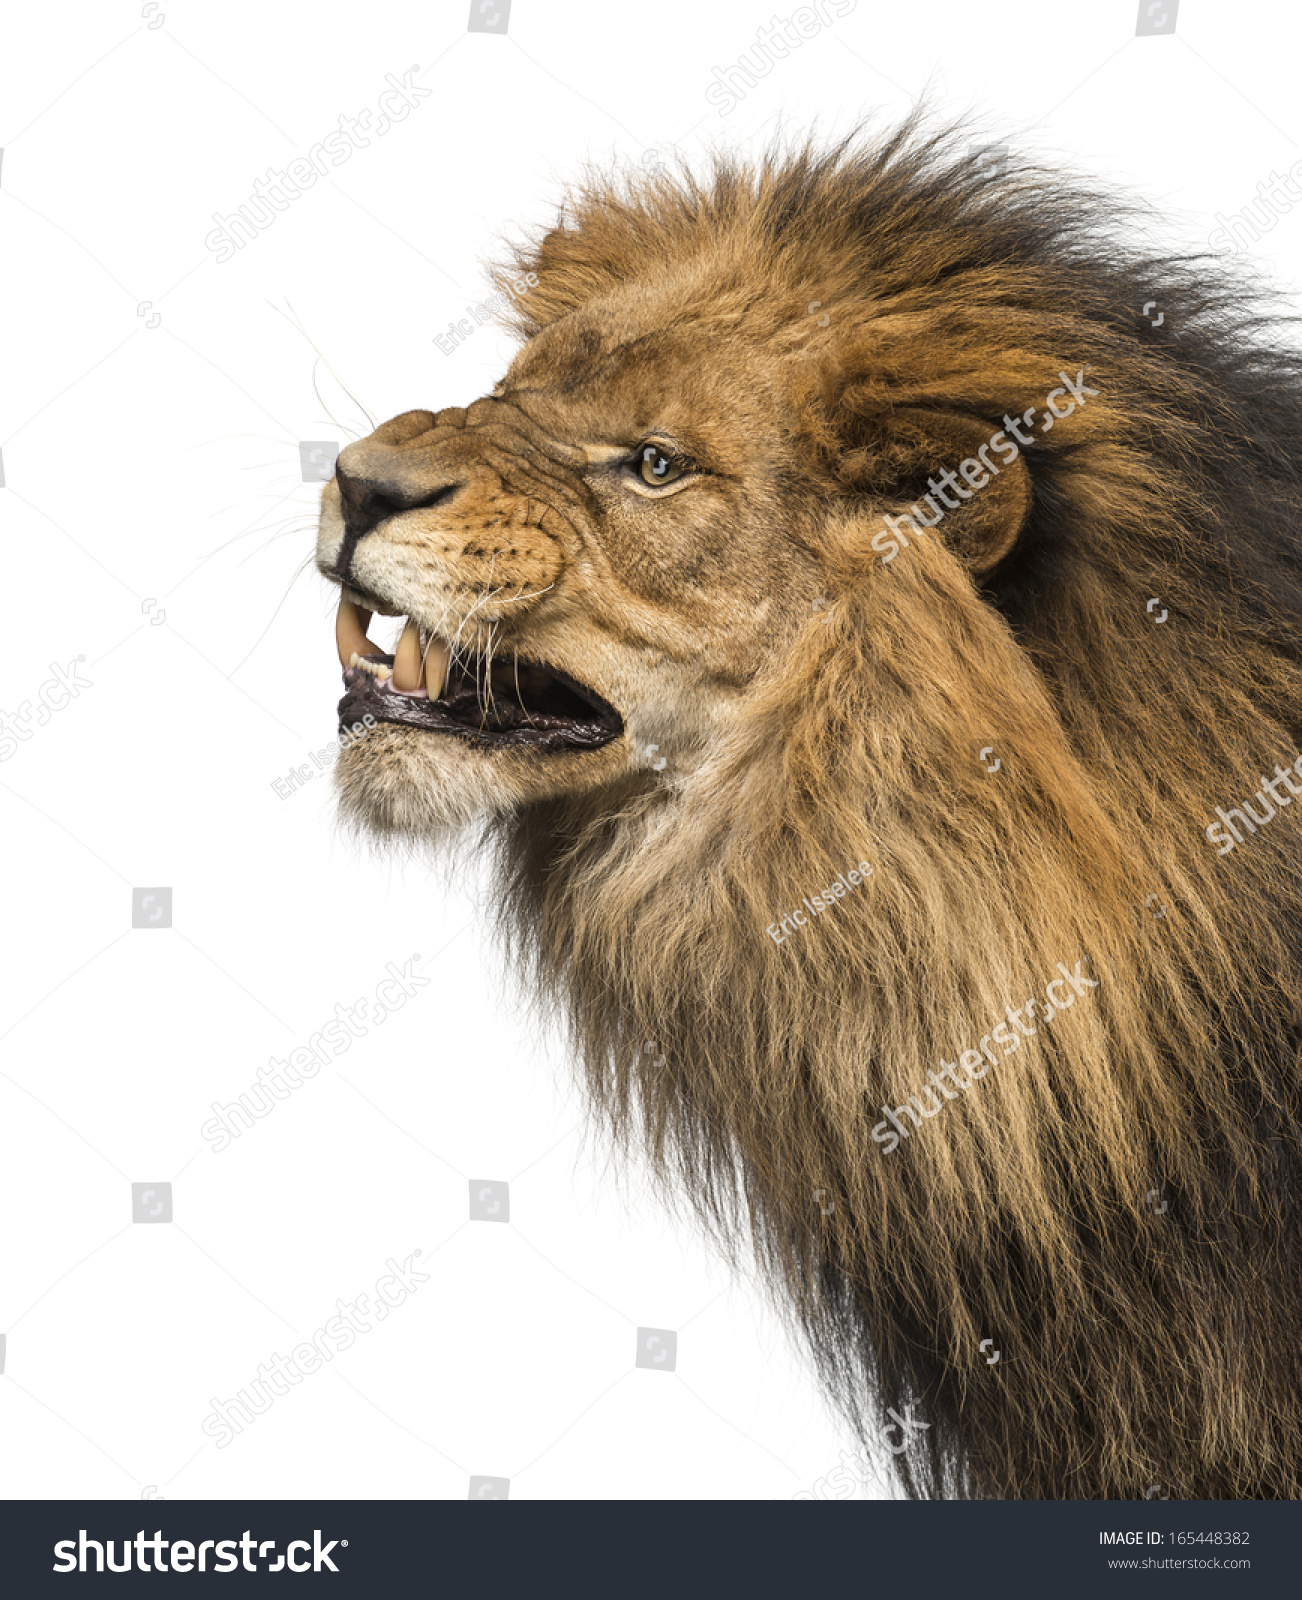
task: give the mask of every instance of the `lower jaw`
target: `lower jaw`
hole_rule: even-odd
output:
[[[338,706],[340,732],[352,732],[368,725],[365,719],[405,727],[428,735],[449,737],[488,752],[515,750],[541,755],[593,751],[615,742],[621,734],[596,718],[590,723],[567,718],[555,719],[545,715],[531,716],[510,705],[490,724],[477,704],[463,695],[455,705],[420,694],[405,693],[393,687],[392,676],[381,681],[359,666],[345,669],[345,693]],[[370,656],[370,660],[392,665],[391,656]]]
[[[524,761],[506,754],[494,761],[469,749],[464,741],[438,742],[395,723],[376,724],[363,737],[347,742],[334,766],[333,779],[339,822],[357,838],[367,837],[387,847],[462,851],[494,818],[515,812],[520,805],[537,798],[539,786],[550,788],[545,774],[562,770],[551,762]]]

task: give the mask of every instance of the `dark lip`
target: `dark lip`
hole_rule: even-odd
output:
[[[362,668],[344,668],[345,693],[337,706],[341,732],[357,724],[368,714],[376,720],[460,739],[484,749],[526,749],[540,754],[594,750],[616,741],[625,729],[619,713],[592,690],[556,667],[518,657],[517,667],[541,669],[553,681],[542,703],[528,705],[499,694],[491,713],[486,714],[474,691],[473,676],[463,671],[448,684],[448,698],[433,700],[405,695],[382,685]],[[365,659],[392,667],[394,656],[375,652]]]

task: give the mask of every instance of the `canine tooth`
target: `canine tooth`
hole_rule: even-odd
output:
[[[394,687],[403,693],[417,693],[423,688],[423,664],[420,646],[418,626],[414,620],[408,619],[396,648],[393,675]]]
[[[336,618],[336,642],[341,667],[355,664],[350,658],[382,652],[366,635],[365,627],[370,615],[342,593]]]
[[[451,654],[449,646],[441,640],[432,637],[425,648],[423,659],[424,680],[430,699],[440,699],[446,690],[450,674]]]

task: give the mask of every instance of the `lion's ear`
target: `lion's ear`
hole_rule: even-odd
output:
[[[858,489],[886,499],[883,530],[873,540],[873,548],[887,560],[930,527],[978,577],[988,573],[1012,551],[1031,511],[1032,479],[1018,444],[1003,430],[966,413],[909,407],[858,419],[839,464],[840,474]]]

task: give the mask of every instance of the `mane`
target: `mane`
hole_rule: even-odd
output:
[[[523,337],[632,284],[673,299],[680,326],[743,336],[792,359],[793,423],[809,491],[788,535],[824,561],[828,608],[794,624],[724,743],[695,771],[529,806],[494,824],[506,937],[539,988],[565,1011],[602,1125],[648,1152],[667,1193],[683,1195],[726,1250],[746,1236],[817,1361],[827,1390],[875,1455],[894,1414],[922,1420],[892,1460],[912,1496],[1139,1496],[1155,1481],[1175,1498],[1302,1494],[1299,1040],[1302,1035],[1302,814],[1283,797],[1272,818],[1221,854],[1206,830],[1302,748],[1302,369],[1266,299],[1203,258],[1144,255],[1136,210],[1071,179],[1023,163],[995,173],[973,165],[962,128],[928,134],[915,118],[884,141],[774,149],[751,166],[717,156],[707,175],[588,176],[555,229],[519,248],[500,280],[537,275],[515,311]],[[1070,421],[1027,447],[1035,503],[1014,553],[978,585],[933,535],[882,562],[869,449],[848,458],[840,442],[910,406],[950,407],[990,422],[1040,406],[1062,372],[1097,391]],[[889,1153],[873,1128],[1058,973],[1058,962],[1095,980],[1077,1000]],[[767,927],[862,860],[872,878],[779,945]]]

